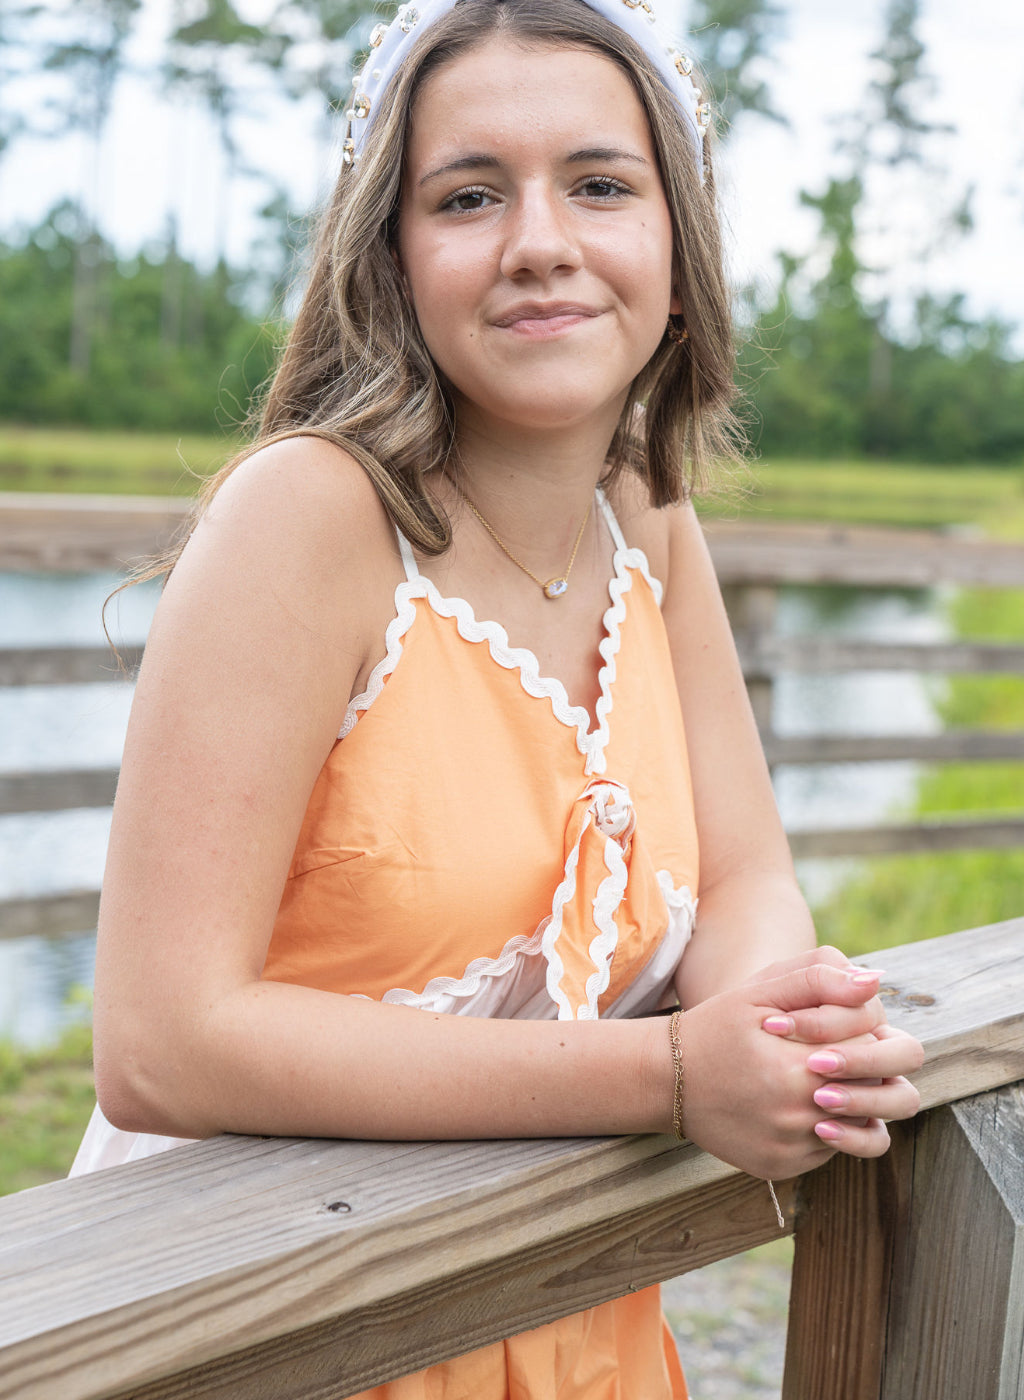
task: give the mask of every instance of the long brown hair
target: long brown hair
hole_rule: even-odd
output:
[[[460,0],[424,33],[385,95],[357,163],[343,168],[321,223],[307,288],[279,367],[267,390],[252,443],[204,483],[197,505],[197,517],[238,463],[268,443],[294,435],[318,435],[346,449],[367,471],[391,520],[424,554],[439,555],[451,543],[450,521],[423,481],[429,471],[451,465],[456,422],[450,397],[424,343],[392,256],[409,114],[420,86],[432,72],[497,34],[520,43],[587,48],[613,60],[628,76],[649,119],[674,232],[675,277],[688,337],[679,345],[666,336],[634,382],[611,444],[605,482],[626,468],[643,478],[655,507],[679,501],[707,480],[712,461],[733,454],[733,339],[711,162],[706,150],[702,181],[684,118],[646,54],[625,32],[578,0]],[[148,577],[171,568],[182,544],[148,570]]]

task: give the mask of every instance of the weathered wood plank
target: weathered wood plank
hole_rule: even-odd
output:
[[[881,993],[890,1021],[912,1033],[926,1046],[926,1064],[914,1077],[926,1109],[1024,1079],[1024,921],[1023,917],[1001,923],[890,949],[874,955],[872,966],[880,963],[887,969]]]
[[[301,1333],[296,1354],[282,1342],[277,1358],[297,1367],[328,1338],[308,1331],[331,1320],[348,1320],[331,1385],[339,1396],[447,1353],[508,1335],[510,1318],[524,1328],[620,1292],[779,1233],[765,1187],[670,1139],[395,1145],[222,1139],[129,1167],[23,1194],[12,1209],[0,1201],[0,1268],[18,1270],[21,1285],[0,1290],[0,1345],[4,1346],[0,1391],[5,1400],[84,1400],[125,1390],[296,1332]],[[474,1314],[445,1324],[434,1310],[440,1292],[467,1273]],[[391,1329],[396,1298],[423,1313],[422,1327]],[[541,1269],[539,1277],[517,1272],[523,1254]],[[229,1390],[243,1358],[227,1366]],[[619,1236],[613,1223],[628,1216]]]
[[[901,1222],[909,1209],[909,1188],[913,1155],[913,1133],[903,1125],[894,1126],[890,1151],[880,1160],[860,1161],[839,1155],[800,1181],[798,1212],[782,1400],[879,1400],[891,1282]]]
[[[186,519],[191,502],[174,498],[14,493],[0,493],[0,570],[69,571],[119,570],[127,564],[165,548],[174,539]]]
[[[122,665],[109,647],[0,648],[0,686],[19,686],[118,682],[137,669],[142,655],[142,646],[119,646]]]
[[[952,762],[957,761],[1024,761],[1024,731],[952,730],[932,735],[793,735],[761,734],[767,760],[771,765],[876,761]]]
[[[705,521],[704,526],[719,577],[724,584],[843,583],[861,586],[918,587],[947,582],[1024,588],[1024,549],[1017,545],[985,540],[961,540],[939,532],[887,530],[825,525]],[[190,501],[163,497],[119,497],[0,493],[0,568],[52,570],[117,569],[128,560],[154,553],[172,540],[190,509]]]
[[[833,673],[874,670],[908,672],[1024,675],[1024,646],[966,642],[902,644],[819,637],[777,637],[742,631],[733,617],[737,643],[745,675],[756,678],[775,676],[778,672]],[[114,682],[137,670],[142,654],[142,646],[119,646],[123,668],[109,647],[0,648],[0,684],[10,686]],[[771,594],[771,589],[736,590],[742,597],[750,593]]]
[[[983,849],[1015,849],[1024,846],[1024,816],[1018,818],[934,821],[883,826],[791,831],[787,833],[791,851],[796,858],[809,858]]]
[[[1024,674],[1024,646],[966,641],[921,643],[881,642],[818,636],[775,636],[765,633],[753,636],[737,632],[737,644],[745,675],[774,675],[779,672],[844,673],[852,671],[880,671],[979,674]]]
[[[402,1374],[492,1341],[494,1317],[505,1317],[505,1336],[664,1278],[713,1261],[725,1244],[732,1251],[779,1235],[775,1220],[765,1216],[766,1193],[763,1184],[737,1175],[696,1195],[686,1194],[666,1202],[659,1212],[633,1211],[590,1230],[588,1239],[556,1237],[528,1247],[503,1264],[472,1268],[429,1289],[398,1296],[353,1314],[129,1392],[133,1400],[180,1400],[197,1395],[209,1400],[232,1400],[241,1393],[251,1400],[327,1400],[380,1380],[382,1368],[400,1365]],[[549,1300],[545,1317],[537,1314],[537,1285]],[[780,1198],[788,1208],[793,1189],[788,1183]]]
[[[914,1145],[906,1209],[900,1222],[901,1247],[896,1251],[888,1304],[887,1342],[881,1400],[1018,1400],[1024,1380],[1024,1087],[1017,1085],[934,1111],[913,1125]]]
[[[306,1376],[298,1396],[341,1395],[441,1354],[430,1349],[446,1326],[445,1350],[458,1335],[470,1346],[508,1334],[510,1315],[523,1329],[601,1295],[606,1274],[620,1290],[733,1251],[775,1229],[765,1190],[688,1145],[652,1137],[581,1142],[369,1144],[221,1138],[145,1162],[0,1200],[0,1390],[3,1400],[95,1400],[204,1365],[211,1395],[227,1396],[250,1362],[242,1353],[265,1343],[279,1345],[274,1364]],[[918,1080],[928,1107],[1024,1077],[1024,923],[1023,919],[887,952],[886,1000],[893,1021],[922,1036],[929,1059]],[[466,1318],[441,1320],[440,1295],[467,1275]],[[397,1317],[400,1309],[425,1320],[399,1355],[404,1329],[383,1335],[378,1326]],[[530,1254],[536,1287],[515,1269],[521,1254]],[[623,1215],[630,1216],[628,1231],[616,1233]],[[323,1388],[328,1357],[332,1390]]]
[[[118,769],[46,770],[0,773],[0,814],[104,807],[112,804],[118,780]]]
[[[723,521],[704,521],[703,525],[719,580],[724,584],[747,583],[835,583],[865,587],[930,587],[939,583],[1024,588],[1024,547],[1016,543],[957,539],[943,533],[812,524]]]
[[[725,589],[725,601],[734,634],[741,656],[756,650],[759,638],[771,636],[775,627],[779,595],[776,586],[751,586]],[[747,691],[754,717],[760,731],[767,731],[771,729],[773,706],[773,674],[767,667],[755,667],[745,671]]]
[[[0,899],[0,940],[33,936],[38,937],[51,937],[88,932],[96,928],[99,903],[99,892],[94,890],[77,890],[45,895]]]

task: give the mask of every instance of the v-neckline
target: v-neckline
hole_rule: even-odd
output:
[[[602,636],[597,648],[601,663],[598,673],[599,692],[593,715],[587,707],[571,703],[564,683],[558,677],[542,675],[538,656],[528,647],[512,647],[505,627],[495,619],[478,619],[470,602],[459,595],[443,595],[434,582],[421,573],[408,540],[396,530],[406,577],[395,589],[395,614],[386,631],[386,654],[372,671],[364,691],[349,702],[339,736],[342,740],[355,726],[360,713],[369,708],[398,664],[403,650],[403,638],[416,617],[415,599],[423,598],[436,616],[454,620],[460,635],[469,642],[487,642],[491,658],[504,669],[516,672],[523,690],[534,698],[546,699],[556,720],[573,732],[588,776],[607,771],[606,750],[610,736],[609,717],[612,708],[622,624],[626,617],[626,594],[631,590],[634,570],[642,574],[659,604],[662,592],[660,583],[651,574],[644,551],[627,546],[613,511],[603,492],[597,491],[597,501],[613,539],[612,571],[607,586],[609,603],[602,616]]]

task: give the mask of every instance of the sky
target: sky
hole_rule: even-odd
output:
[[[923,0],[921,32],[937,91],[926,115],[956,127],[939,148],[946,172],[929,184],[903,178],[878,191],[875,234],[861,249],[869,263],[892,273],[874,278],[870,291],[899,298],[925,288],[939,295],[963,290],[971,316],[998,316],[1024,326],[1024,46],[1024,7],[1019,0],[975,0],[969,12],[960,0]],[[755,283],[766,298],[777,281],[777,249],[804,255],[814,244],[817,218],[799,203],[800,189],[818,191],[844,166],[834,150],[840,119],[860,109],[872,69],[868,54],[880,41],[886,0],[778,0],[786,15],[763,71],[787,127],[750,116],[741,117],[721,150],[719,170],[728,227],[727,244],[731,273],[736,283]],[[121,85],[104,147],[97,185],[103,229],[126,254],[161,235],[172,205],[178,213],[185,252],[208,262],[222,240],[231,259],[244,266],[257,225],[251,212],[267,198],[267,187],[253,180],[237,188],[228,206],[217,140],[205,115],[180,99],[170,104],[152,78],[134,77]],[[322,195],[337,158],[338,132],[326,134],[314,103],[288,105],[256,92],[253,113],[239,130],[242,148],[288,192],[292,208],[306,209]],[[88,185],[89,160],[79,141],[22,142],[0,166],[0,230],[39,219],[60,196]],[[919,244],[941,206],[970,184],[974,185],[975,232],[956,246],[922,261]],[[147,0],[132,56],[139,68],[154,68],[173,0]],[[269,0],[242,0],[242,9],[256,21],[269,7]],[[675,0],[685,23],[687,0]]]

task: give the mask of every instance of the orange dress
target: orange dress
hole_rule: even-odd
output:
[[[262,977],[449,1014],[570,1019],[649,1014],[664,1000],[693,925],[698,874],[696,832],[684,733],[657,583],[642,552],[627,547],[608,502],[598,496],[615,547],[595,719],[570,703],[560,681],[542,676],[532,652],[513,648],[499,623],[477,620],[465,600],[444,597],[418,570],[409,544],[399,537],[405,572],[385,640],[385,655],[353,702],[308,801]],[[655,1287],[587,1310],[365,1392],[357,1400],[679,1400],[688,1393]],[[151,1154],[178,1140],[121,1133],[97,1111],[73,1170],[79,1172]]]

